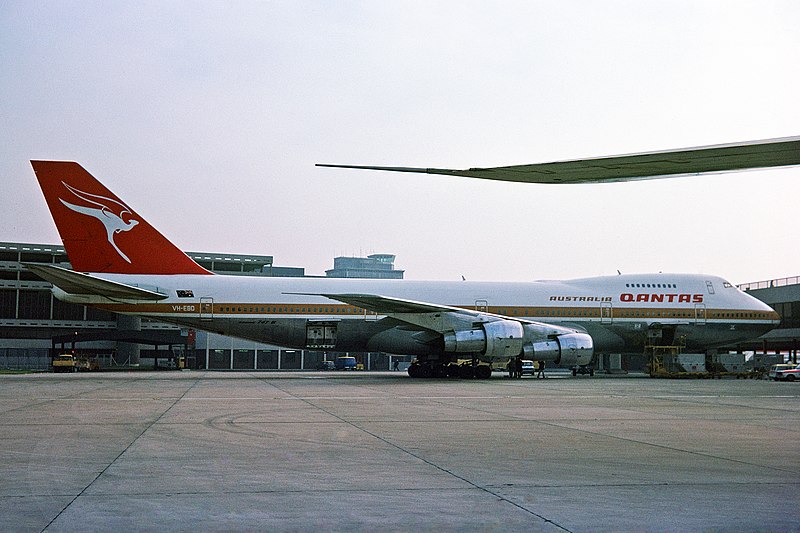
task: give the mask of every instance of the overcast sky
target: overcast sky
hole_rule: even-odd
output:
[[[275,265],[305,267],[308,274],[324,274],[336,255],[397,254],[396,267],[416,279],[532,280],[657,271],[714,273],[738,283],[800,274],[800,168],[603,185],[555,186],[505,183],[450,177],[315,168],[316,162],[454,168],[519,164],[800,135],[800,1],[435,1],[119,2],[3,0],[0,4],[0,241],[60,243],[28,160],[59,159],[78,161],[183,250],[275,255]]]

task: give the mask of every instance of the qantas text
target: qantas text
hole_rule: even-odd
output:
[[[620,301],[625,302],[644,302],[659,303],[663,302],[672,303],[702,303],[704,294],[654,294],[640,293],[638,294],[624,293],[620,295]]]

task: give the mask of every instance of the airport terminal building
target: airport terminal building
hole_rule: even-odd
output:
[[[0,242],[0,369],[47,369],[53,353],[60,351],[71,351],[97,358],[103,367],[137,365],[166,364],[176,356],[182,356],[188,368],[280,370],[314,369],[324,361],[333,359],[339,353],[294,350],[192,330],[137,317],[122,315],[59,301],[51,293],[51,285],[26,269],[22,263],[47,263],[70,268],[64,247],[59,245]],[[287,267],[274,265],[272,256],[198,252],[186,253],[205,269],[222,274],[247,276],[302,277],[306,275],[303,267]],[[394,270],[394,255],[380,254],[362,263],[355,258],[335,258],[335,265],[367,267],[359,277],[370,277],[370,267],[382,277],[402,278],[403,272]],[[377,353],[353,354],[366,369],[389,369],[391,356]],[[352,269],[346,272],[349,278],[354,276]]]
[[[762,353],[775,352],[789,353],[793,361],[797,362],[797,355],[800,350],[800,276],[790,277],[742,284],[737,287],[769,305],[781,316],[781,322],[778,327],[759,338],[736,348],[740,350],[745,349],[758,351]]]
[[[394,265],[395,255],[389,254],[372,254],[366,257],[338,257],[334,258],[334,268],[326,271],[326,276],[336,278],[361,278],[384,279],[402,279],[404,274],[404,270],[395,270]]]
[[[26,269],[24,263],[47,263],[70,268],[63,246],[55,245],[0,242],[0,369],[47,369],[52,355],[60,351],[71,351],[97,358],[102,366],[154,365],[171,363],[174,358],[182,357],[187,367],[226,370],[287,370],[314,369],[342,353],[288,349],[179,327],[149,320],[62,302],[53,297],[50,284]],[[783,319],[779,327],[752,342],[726,348],[732,351],[785,354],[796,360],[800,336],[800,276],[745,284],[739,287],[774,308]],[[243,276],[304,277],[305,268],[274,266],[273,256],[187,252],[200,265],[213,272]],[[403,271],[394,269],[394,254],[374,254],[364,258],[340,257],[334,258],[334,268],[325,272],[328,277],[402,279]],[[375,353],[353,354],[365,369],[388,370],[394,360],[407,361],[412,358]],[[623,355],[623,369],[636,370],[643,363],[642,354]]]

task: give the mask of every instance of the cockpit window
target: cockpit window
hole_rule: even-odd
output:
[[[732,286],[733,285],[726,281],[723,281],[723,287],[726,288],[731,288]]]

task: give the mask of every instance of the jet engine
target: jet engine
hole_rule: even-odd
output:
[[[481,324],[480,327],[467,330],[458,330],[444,334],[444,351],[451,353],[477,353],[489,358],[505,358],[518,356],[522,350],[524,339],[524,331],[521,323],[511,320],[500,320]]]
[[[523,346],[523,357],[527,359],[545,361],[552,361],[563,366],[582,366],[590,363],[593,355],[593,342],[590,335],[583,333],[567,333],[555,336],[549,340],[528,343]]]

